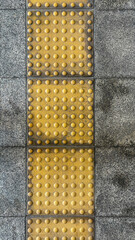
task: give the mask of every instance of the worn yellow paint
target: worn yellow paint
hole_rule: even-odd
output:
[[[74,11],[70,10],[64,11],[48,10],[50,11],[28,11],[28,66],[28,77],[34,77],[38,76],[43,77],[48,76],[52,77],[59,76],[91,76],[93,73],[93,11],[80,11],[78,10]]]
[[[65,8],[74,8],[78,7],[80,8],[87,7],[89,7],[87,8],[92,7],[93,4],[93,0],[55,0],[57,1],[51,0],[28,0],[28,7],[31,8],[58,8],[60,7],[64,9]]]
[[[32,214],[35,215],[39,214],[46,215],[44,214],[53,215],[57,214],[62,215],[82,215],[93,214],[94,206],[93,202],[94,200],[94,186],[93,188],[94,180],[94,169],[93,171],[94,163],[93,161],[94,157],[94,153],[93,149],[79,148],[39,148],[41,149],[30,148],[28,152],[28,214]]]
[[[28,144],[33,145],[48,145],[52,144],[61,145],[83,145],[81,144],[89,145],[93,143],[93,82],[90,80],[73,80],[69,79],[65,80],[59,80],[29,80],[28,83],[29,84],[28,91]]]
[[[51,218],[47,219],[39,218],[34,218],[32,219],[28,219],[27,222],[28,222],[27,235],[28,235],[27,240],[85,240],[85,239],[89,240],[93,240],[93,229],[94,227],[93,220],[88,218],[62,218]]]

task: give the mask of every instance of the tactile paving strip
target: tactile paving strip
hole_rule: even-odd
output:
[[[60,218],[52,219],[54,218],[45,219],[41,218],[37,219],[33,218],[27,220],[28,224],[27,233],[27,240],[93,240],[93,235],[94,229],[93,231],[94,226],[93,221],[92,219],[84,218],[66,218],[62,219]]]
[[[76,8],[91,8],[93,5],[93,0],[66,0],[68,1],[60,0],[55,0],[57,1],[51,0],[28,0],[28,7],[31,8],[57,8],[55,9],[60,8],[64,8],[62,9],[69,8],[73,9]]]
[[[27,15],[28,15],[28,55],[28,77],[44,77],[51,76],[49,77],[62,76],[92,76],[93,72],[93,11],[77,11],[79,10],[73,11],[68,10],[66,11],[47,10],[49,11],[28,11]]]
[[[81,144],[89,145],[93,143],[93,84],[92,80],[74,80],[69,79],[65,80],[29,80],[28,83],[28,145],[48,145],[52,144],[57,145],[83,145]]]
[[[75,148],[71,149],[63,148],[42,148],[38,149],[34,148],[29,150],[28,157],[28,214],[56,215],[54,214],[65,215],[84,215],[93,214],[94,206],[93,202],[94,200],[94,186],[93,188],[94,180],[94,162],[93,164],[94,153],[93,149],[79,148],[81,149]]]

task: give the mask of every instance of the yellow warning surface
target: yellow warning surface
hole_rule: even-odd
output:
[[[73,8],[73,9],[77,7],[81,8],[92,7],[93,0],[65,0],[67,1],[61,0],[56,0],[58,1],[50,0],[28,0],[28,7],[31,8],[52,8],[50,7],[55,8]]]
[[[27,222],[28,222],[27,235],[28,235],[27,240],[93,240],[93,221],[92,219],[84,218],[73,218],[75,219],[69,218],[57,218],[55,219],[51,218],[47,219],[39,218],[37,219],[35,218],[31,219],[28,219]]]
[[[73,11],[68,10],[66,11],[48,10],[46,11],[28,11],[27,15],[28,15],[27,21],[28,41],[27,48],[28,46],[28,77],[43,77],[48,76],[52,77],[59,76],[91,76],[93,73],[93,11],[78,11],[80,10]]]
[[[46,215],[46,214],[53,215],[57,214],[62,215],[86,215],[93,214],[94,206],[93,202],[94,200],[94,186],[93,188],[94,180],[94,161],[93,163],[94,155],[94,149],[79,148],[42,148],[38,149],[34,148],[28,150],[28,214],[32,214],[35,215],[39,214]]]
[[[93,82],[90,80],[74,80],[69,79],[65,80],[29,80],[28,83],[28,145],[44,145],[48,144],[65,145],[80,145],[85,144],[87,145],[92,144],[93,140]]]

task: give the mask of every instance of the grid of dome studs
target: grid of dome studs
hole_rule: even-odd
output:
[[[29,9],[27,12],[27,54],[28,58],[27,62],[28,82],[28,188],[28,206],[27,231],[27,240],[94,240],[94,227],[93,220],[84,216],[93,214],[94,208],[94,150],[85,146],[93,144],[93,81],[86,79],[93,75],[93,21],[92,0],[69,0],[65,2],[62,0],[53,1],[35,0],[27,0]],[[50,145],[64,145],[60,147],[53,147]],[[77,217],[74,215],[82,215],[83,218]],[[65,79],[56,79],[57,76]],[[57,216],[47,218],[50,215]],[[46,78],[54,77],[52,80]],[[79,78],[86,77],[85,80]],[[78,147],[72,147],[77,145],[81,145]],[[70,144],[70,148],[66,147]],[[31,217],[35,214],[35,218]],[[65,78],[72,77],[72,79]]]
[[[49,77],[62,76],[91,76],[93,73],[93,11],[73,11],[67,10],[69,11],[28,11],[28,66],[28,77],[44,77],[51,76]]]
[[[28,90],[28,141],[29,145],[48,145],[52,144],[59,145],[67,145],[84,144],[89,145],[93,143],[93,82],[90,80],[71,80],[29,80],[27,84],[29,85]]]
[[[93,161],[94,155],[93,149],[79,148],[74,149],[54,148],[37,149],[29,149],[28,160],[28,214],[41,215],[70,214],[82,215],[87,214],[93,214],[93,204],[94,196],[93,198],[94,189],[93,185],[94,181],[94,173],[93,169],[94,165]]]
[[[89,218],[52,218],[48,219],[38,218],[27,219],[27,233],[28,237],[27,240],[93,240],[94,231],[93,220]]]

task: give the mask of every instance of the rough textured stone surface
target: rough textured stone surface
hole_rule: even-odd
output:
[[[133,0],[95,0],[95,8],[102,9],[134,9],[135,7],[135,1]]]
[[[26,157],[25,150],[26,149],[17,147],[19,148],[13,147],[15,148],[0,148],[1,153],[0,160],[0,216],[25,216],[25,207],[26,205],[25,198],[26,192],[25,194],[26,184],[26,171],[25,173]]]
[[[3,240],[25,240],[25,218],[21,217],[0,217],[0,227],[1,225],[0,232],[0,239]]]
[[[0,145],[3,146],[25,146],[26,140],[25,142],[26,136],[26,79],[24,78],[16,78],[12,79],[8,78],[2,78],[1,80],[0,78],[1,98],[1,115],[0,136]]]
[[[135,238],[135,218],[105,218],[99,217],[101,218],[96,218],[95,231],[95,240],[130,240],[134,240]]]
[[[95,155],[95,159],[96,163],[95,168],[96,173],[95,188],[95,200],[96,216],[135,216],[135,186],[134,188],[135,182],[135,148],[133,147],[128,148],[124,147],[120,147],[116,148],[96,148]]]
[[[118,146],[131,145],[135,145],[135,110],[134,106],[135,100],[135,79],[96,79],[96,86],[95,93],[96,91],[95,100],[95,140],[96,146]]]
[[[1,19],[1,45],[0,49],[1,53],[0,74],[0,76],[7,77],[15,77],[26,76],[25,58],[26,54],[25,51],[26,50],[25,43],[25,13],[21,10],[2,10],[0,11]]]
[[[21,8],[25,8],[25,4],[26,0],[0,0],[0,9],[14,9]]]
[[[97,11],[95,13],[95,73],[96,77],[124,77],[135,76],[135,69],[134,65],[135,59],[135,26],[134,28],[135,20],[135,11]]]

